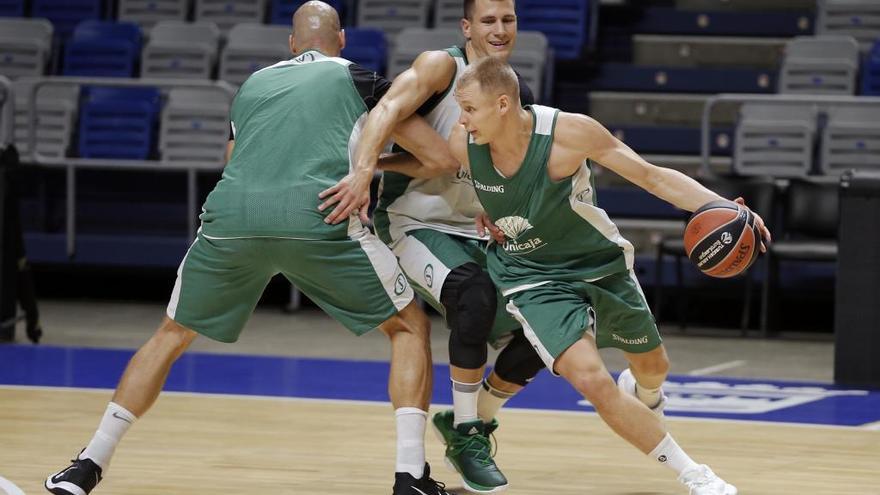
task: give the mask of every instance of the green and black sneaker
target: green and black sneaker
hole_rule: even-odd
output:
[[[508,482],[496,465],[492,457],[491,446],[488,435],[499,426],[495,419],[489,426],[478,420],[459,424],[457,428],[452,426],[454,416],[452,411],[445,411],[433,415],[432,423],[439,439],[446,445],[445,459],[448,466],[460,474],[465,489],[474,493],[494,493],[503,491],[507,488]]]

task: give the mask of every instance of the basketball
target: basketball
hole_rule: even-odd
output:
[[[710,202],[696,210],[688,221],[684,234],[684,244],[687,255],[705,275],[720,278],[729,278],[740,274],[750,267],[757,257],[761,237],[753,215],[750,210],[736,203],[726,200]]]

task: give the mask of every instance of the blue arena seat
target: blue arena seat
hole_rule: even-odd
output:
[[[136,64],[140,57],[142,38],[140,28],[136,23],[128,22],[96,21],[84,21],[77,26],[66,45],[63,66],[63,74],[69,76],[131,77],[135,75]]]
[[[862,70],[862,82],[861,93],[865,95],[880,96],[880,38],[873,45],[865,58]]]
[[[24,16],[25,6],[24,0],[0,0],[0,17],[20,17]]]
[[[812,34],[814,30],[814,15],[808,12],[774,11],[741,12],[719,11],[706,12],[694,11],[685,11],[670,7],[649,7],[644,10],[644,14],[632,27],[635,32],[657,34],[729,35],[764,36],[786,37]]]
[[[375,71],[385,75],[387,55],[387,47],[385,35],[383,31],[377,29],[365,28],[348,28],[345,30],[346,36],[346,46],[342,52],[342,57],[352,61],[364,67]]]
[[[72,34],[76,26],[82,21],[102,18],[103,0],[33,0],[31,16],[47,18],[54,26],[55,35],[61,39],[66,39]]]
[[[697,93],[721,93],[725,92],[748,93],[775,93],[777,75],[772,71],[760,69],[738,68],[708,68],[641,66],[623,63],[610,62],[602,64],[596,78],[590,81],[591,90],[680,92]]]
[[[107,158],[146,159],[151,154],[160,106],[160,90],[148,87],[136,88],[89,87],[84,88],[80,112],[79,139],[79,155],[86,158]]]
[[[303,4],[309,0],[272,0],[270,4],[270,15],[269,22],[272,24],[291,25],[293,13]],[[340,18],[344,23],[345,7],[343,0],[326,0],[326,2],[332,6],[338,11]]]
[[[583,47],[589,44],[591,37],[591,0],[520,0],[517,5],[519,29],[523,31],[540,31],[546,36],[555,53],[556,59],[576,59],[580,57]]]

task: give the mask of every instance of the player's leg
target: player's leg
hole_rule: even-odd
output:
[[[288,244],[297,244],[296,254],[283,262],[282,272],[309,298],[357,336],[378,328],[388,336],[392,349],[388,391],[394,408],[397,437],[394,495],[447,495],[441,485],[430,478],[430,466],[425,462],[424,436],[432,384],[430,346],[430,329],[428,317],[413,301],[413,292],[391,251],[374,236],[364,231],[351,240],[329,241],[284,241],[279,248],[281,253],[295,251],[284,247]]]
[[[522,329],[517,329],[512,333],[513,337],[502,350],[495,362],[493,370],[483,382],[478,399],[478,413],[481,420],[493,429],[497,427],[496,415],[503,405],[520,391],[546,366],[524,335]]]
[[[116,447],[131,425],[148,411],[160,393],[172,365],[189,346],[199,333],[224,342],[234,342],[272,275],[258,265],[251,253],[253,240],[213,241],[199,236],[190,249],[181,264],[166,316],[155,333],[131,358],[91,441],[67,468],[48,477],[45,483],[47,489],[57,495],[84,495],[90,493],[106,473]]]
[[[630,365],[628,369],[623,370],[618,378],[618,386],[627,393],[634,396],[662,417],[666,402],[661,388],[669,370],[669,360],[646,299],[635,274],[631,272],[612,275],[586,286],[597,312],[601,311],[603,315],[599,320],[597,339],[599,347],[615,347],[623,351]]]
[[[489,493],[502,490],[507,486],[507,481],[492,459],[487,427],[478,417],[478,399],[487,357],[487,341],[493,325],[497,308],[497,292],[488,274],[481,265],[485,259],[478,241],[460,238],[432,230],[424,229],[410,232],[394,246],[403,269],[419,289],[419,293],[445,316],[450,333],[449,343],[450,373],[452,383],[453,411],[438,412],[431,420],[438,435],[447,446],[446,460],[462,477],[462,481],[468,490],[480,493]]]
[[[610,295],[596,290],[594,285],[584,282],[555,282],[512,295],[508,305],[509,309],[523,325],[524,332],[548,366],[554,373],[562,376],[593,405],[600,416],[617,434],[643,452],[675,472],[681,481],[691,489],[691,494],[704,495],[736,495],[736,489],[716,476],[706,467],[697,464],[682,450],[667,432],[661,419],[640,401],[617,386],[603,363],[597,347],[595,323],[607,318],[612,328],[616,328],[626,317],[639,315],[615,314],[613,309],[603,312],[603,308],[613,308],[605,298]],[[595,311],[586,301],[596,304]]]

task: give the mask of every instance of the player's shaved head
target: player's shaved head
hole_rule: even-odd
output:
[[[333,7],[322,1],[313,0],[306,3],[296,10],[293,16],[293,39],[297,53],[310,49],[322,49],[332,52],[336,52],[341,49],[340,42],[340,34],[341,26],[338,13]]]

